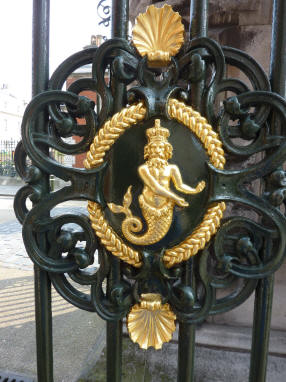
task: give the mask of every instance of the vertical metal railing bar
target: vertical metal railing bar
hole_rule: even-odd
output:
[[[194,379],[194,368],[195,346],[195,325],[179,322],[179,329],[178,354],[178,365],[177,382],[192,382]],[[207,36],[208,24],[208,12],[209,0],[190,0],[190,37],[193,38]],[[191,90],[191,104],[196,110],[201,111],[201,99],[204,86],[204,80],[201,80],[192,85]],[[188,285],[192,285],[195,289],[194,270],[194,261],[192,258],[184,265],[184,282]]]
[[[286,96],[286,4],[285,0],[274,0],[273,5],[273,15],[272,38],[271,58],[270,71],[270,79],[273,91],[276,92],[285,98]]]
[[[107,335],[106,339],[107,343],[107,365],[106,363],[107,371],[107,382],[120,382],[122,374],[122,320],[111,322],[107,321]],[[127,39],[128,33],[129,9],[129,0],[113,0],[112,5],[112,38],[117,37]],[[124,105],[124,101],[126,89],[124,84],[118,82],[115,78],[111,78],[111,83],[114,102],[113,113],[120,111]],[[107,293],[110,293],[111,289],[120,281],[121,277],[120,264],[120,260],[113,256],[110,256],[111,265],[111,269],[107,284]]]
[[[129,1],[125,0],[113,0],[112,9],[112,38],[116,37],[126,39],[128,38],[128,33],[129,11]],[[114,113],[119,112],[123,108],[126,89],[126,86],[122,83],[120,83],[114,79],[112,79],[112,83],[114,103],[113,110]]]
[[[52,332],[51,286],[51,284],[48,273],[35,266],[34,271],[35,305],[36,332],[37,350],[37,363],[38,381],[45,382],[53,382],[53,355]],[[47,89],[49,77],[49,30],[50,4],[50,0],[33,0],[33,47],[32,70],[32,95],[34,96]],[[37,121],[37,128],[39,132],[44,132],[46,115],[43,113]],[[44,193],[49,191],[49,178],[46,174],[41,181],[41,186]],[[43,235],[39,235],[38,238],[40,250],[46,251],[46,237]]]
[[[196,0],[191,0],[190,5],[190,38],[193,39],[200,37],[206,37],[208,33],[208,18],[209,0],[203,0],[200,1]],[[191,101],[193,108],[201,113],[202,112],[201,107],[201,101],[205,83],[204,79],[201,80],[192,84],[191,89]]]
[[[256,289],[253,325],[253,331],[251,355],[251,361],[249,379],[250,382],[262,382],[266,381],[267,371],[267,364],[269,341],[271,321],[274,281],[274,274],[270,277],[260,280]],[[272,38],[271,52],[270,79],[273,91],[285,97],[286,93],[286,5],[285,0],[273,0],[273,7]],[[271,130],[273,134],[281,134],[280,127],[274,116],[271,121]]]
[[[207,36],[208,32],[208,17],[209,1],[207,0],[191,0],[190,5],[190,35],[191,39],[193,39],[199,37]]]
[[[180,322],[179,325],[178,355],[178,382],[192,382],[194,378],[194,367],[195,345],[195,325]],[[184,278],[183,282],[187,285],[191,285],[195,289],[193,265],[194,267],[194,261],[191,257],[191,259],[187,261],[184,267]]]
[[[53,353],[52,330],[52,322],[51,299],[51,283],[47,272],[41,270],[35,265],[34,271],[35,297],[36,330],[37,350],[37,369],[38,381],[49,382],[53,382]]]
[[[269,277],[259,281],[255,294],[254,313],[252,335],[251,361],[250,365],[249,382],[262,382],[266,381],[268,351],[270,330],[272,307],[273,292],[274,276]]]

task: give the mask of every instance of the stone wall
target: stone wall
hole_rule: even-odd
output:
[[[269,67],[271,32],[272,12],[272,0],[210,0],[209,5],[209,37],[214,39],[223,45],[228,45],[245,51],[252,55],[267,71]],[[130,18],[133,25],[135,18],[140,12],[144,12],[149,4],[156,4],[156,6],[161,6],[167,3],[173,7],[173,9],[179,12],[183,18],[186,29],[188,31],[190,18],[189,15],[189,8],[190,0],[175,0],[161,1],[143,0],[138,2],[137,0],[130,0]]]

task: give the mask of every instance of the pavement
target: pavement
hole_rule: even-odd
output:
[[[13,197],[19,188],[17,185],[11,186],[0,185],[0,321],[0,381],[1,379],[1,372],[5,372],[9,375],[16,374],[36,378],[36,353],[35,330],[33,264],[26,253],[21,234],[22,227],[15,217],[13,209]],[[105,336],[105,324],[97,314],[80,310],[67,302],[52,288],[53,331],[54,349],[54,382],[75,382],[89,364],[94,355],[101,351],[104,346]],[[86,213],[85,203],[76,201],[63,204],[52,212],[53,214],[72,213]]]
[[[0,370],[11,372],[26,376],[36,376],[36,353],[35,330],[33,271],[1,267],[0,266]],[[54,357],[54,370],[55,382],[69,382],[76,381],[82,371],[86,366],[86,359],[90,359],[89,352],[93,349],[102,350],[104,343],[105,324],[96,314],[80,310],[63,300],[53,289],[52,296]]]
[[[33,280],[33,266],[25,251],[21,235],[21,225],[17,222],[13,212],[13,196],[18,186],[2,186],[0,188],[0,258],[0,373],[6,371],[31,377],[36,381],[36,357]],[[54,382],[105,382],[105,324],[96,314],[79,310],[64,300],[52,289],[54,356]],[[248,380],[249,360],[249,352],[251,344],[251,328],[204,324],[197,330],[196,339],[195,382],[244,382]],[[172,342],[163,346],[163,351],[148,350],[143,352],[125,336],[123,343],[123,382],[161,382],[176,382],[177,350],[177,332]],[[272,331],[271,335],[267,382],[286,382],[286,335],[284,331]],[[53,213],[58,214],[65,212],[86,212],[84,202],[68,202],[58,207]]]
[[[122,382],[177,382],[177,343],[174,341],[163,346],[162,350],[154,350],[153,348],[143,351],[137,346],[132,343],[126,336],[123,340],[123,353]],[[244,382],[248,381],[249,366],[249,360],[250,356],[248,352],[238,352],[228,349],[227,351],[222,349],[201,346],[197,343],[195,354],[195,359],[194,382]],[[284,358],[269,356],[268,363],[268,370],[266,382],[285,382],[286,370],[286,363]],[[91,370],[81,379],[78,382],[94,381],[99,382],[105,382],[105,348],[99,359]],[[197,331],[199,337],[201,332],[206,330],[203,328]],[[224,335],[220,329],[216,334]],[[262,382],[258,380],[254,382]]]

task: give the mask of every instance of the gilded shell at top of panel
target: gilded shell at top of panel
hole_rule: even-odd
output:
[[[157,8],[153,5],[149,6],[145,14],[140,14],[136,19],[136,23],[133,29],[133,42],[141,56],[147,55],[149,66],[157,67],[167,65],[170,61],[171,57],[177,54],[181,47],[184,41],[184,27],[181,21],[181,17],[178,12],[174,12],[170,5],[165,4],[162,8]]]

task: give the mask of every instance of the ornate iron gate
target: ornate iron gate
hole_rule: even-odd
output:
[[[107,321],[107,381],[121,381],[122,318],[126,317],[130,338],[144,348],[151,346],[159,348],[172,337],[176,319],[179,326],[178,381],[192,381],[194,376],[195,325],[211,315],[230,310],[243,302],[256,290],[250,374],[249,381],[265,382],[274,274],[284,260],[286,240],[286,221],[282,209],[285,196],[285,174],[283,167],[286,155],[285,128],[286,112],[285,89],[286,66],[285,51],[286,6],[284,0],[274,0],[272,60],[270,82],[261,67],[247,54],[229,47],[223,47],[207,37],[208,0],[191,0],[191,39],[185,39],[179,15],[166,5],[161,10],[151,6],[144,15],[138,17],[131,42],[127,42],[128,0],[112,1],[112,38],[97,48],[88,48],[67,58],[49,79],[49,0],[34,0],[33,79],[33,99],[26,109],[22,127],[22,143],[18,145],[15,155],[17,170],[28,184],[17,193],[15,200],[16,215],[23,226],[23,238],[28,253],[35,264],[35,277],[38,373],[38,381],[53,382],[51,292],[51,283],[64,298],[79,308],[97,313]],[[71,214],[51,216],[50,212],[57,204],[74,199],[88,201],[89,216]],[[66,167],[49,156],[50,147],[68,156],[87,152],[84,169]],[[71,72],[85,64],[92,64],[92,78],[76,80],[66,92],[61,89]],[[236,79],[225,77],[225,65],[235,66],[247,76],[250,85]],[[87,89],[100,96],[102,106],[98,114],[94,109],[94,102],[78,94]],[[56,192],[50,191],[50,179],[52,175],[71,183]],[[234,203],[253,211],[252,217],[234,216],[230,211]],[[224,289],[238,281],[236,290],[221,298],[216,295],[217,290]],[[96,249],[101,265],[91,273],[88,268],[93,262]],[[254,155],[256,163],[240,169],[242,161]],[[79,135],[80,142],[71,145],[64,138]],[[77,285],[90,285],[90,294],[82,293]],[[65,227],[72,222],[81,228],[76,232]],[[29,212],[25,206],[28,197],[33,201],[33,207]],[[260,188],[250,187],[255,180],[260,180]],[[110,81],[106,81],[105,72],[110,71]],[[33,162],[27,166],[27,155]],[[227,98],[228,91],[236,94]],[[84,119],[84,126],[77,120]]]

